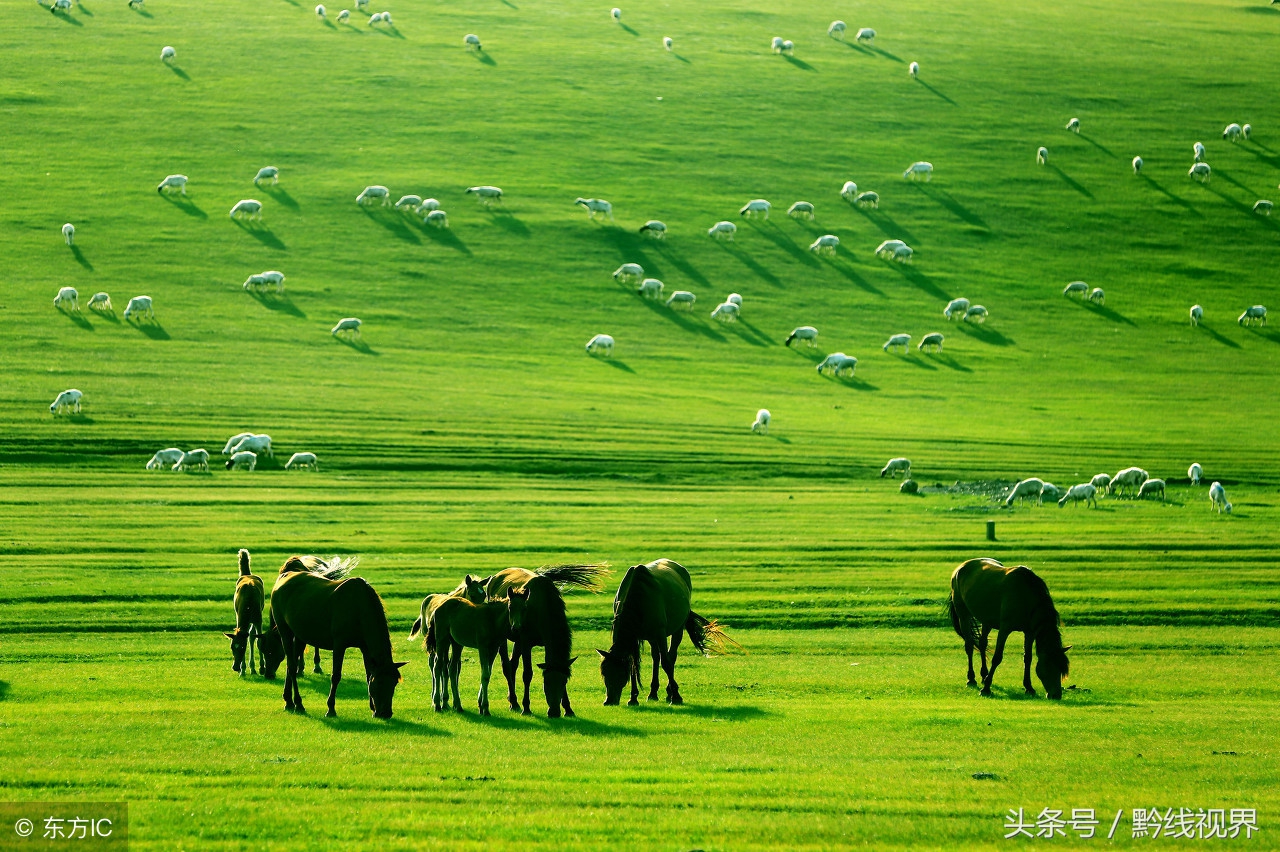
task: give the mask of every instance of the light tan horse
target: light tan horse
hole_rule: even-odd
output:
[[[431,660],[433,705],[438,712],[448,708],[451,687],[454,710],[462,711],[459,684],[462,647],[477,648],[481,672],[478,706],[480,715],[490,716],[488,693],[494,659],[514,625],[518,627],[528,596],[523,589],[512,589],[509,598],[477,604],[463,597],[447,596],[431,609],[427,630],[426,647]]]
[[[255,666],[255,643],[259,643],[257,651],[261,652],[260,640],[265,602],[264,580],[250,572],[250,553],[243,548],[239,552],[239,565],[240,575],[237,580],[233,598],[233,605],[236,617],[235,632],[223,634],[230,639],[233,658],[233,669],[243,677],[246,673],[245,658],[248,650],[248,669],[256,674],[259,668]],[[265,662],[261,667],[265,670]]]
[[[1030,676],[1033,644],[1037,655],[1036,671],[1050,699],[1062,698],[1062,681],[1069,671],[1069,663],[1059,629],[1060,619],[1044,581],[1025,566],[1008,568],[994,559],[980,558],[964,562],[952,573],[949,609],[954,629],[964,641],[968,660],[968,685],[975,685],[972,650],[977,646],[981,655],[982,694],[989,696],[995,671],[1002,660],[1004,648],[1009,632],[1024,632],[1024,689],[1028,695],[1035,695]],[[986,659],[987,639],[992,628],[998,631],[996,646],[989,670]]]

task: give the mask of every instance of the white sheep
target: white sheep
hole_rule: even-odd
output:
[[[359,339],[361,336],[361,331],[362,321],[357,318],[350,317],[341,319],[331,330],[331,335],[336,337],[344,333],[348,338],[354,338]]]
[[[944,310],[944,317],[950,321],[958,315],[961,316],[970,308],[970,300],[966,298],[961,297],[953,299],[949,302]]]
[[[1092,303],[1100,306],[1105,303],[1105,294],[1102,288],[1094,287],[1089,293],[1087,297],[1088,301]]]
[[[316,454],[311,452],[295,452],[290,458],[283,467],[287,470],[296,469],[309,469],[314,471],[318,471],[318,460]]]
[[[426,198],[421,201],[417,208],[417,212],[425,217],[426,213],[436,210],[441,209],[441,204],[438,199],[432,198]]]
[[[1095,474],[1091,479],[1090,484],[1099,490],[1106,490],[1111,481],[1111,475],[1104,473]]]
[[[692,292],[681,290],[677,290],[666,300],[666,306],[674,310],[677,309],[691,311],[696,300],[696,296]]]
[[[278,167],[272,166],[264,166],[258,170],[253,180],[254,186],[260,186],[261,181],[269,179],[271,180],[272,185],[277,185],[279,181],[279,171]]]
[[[243,284],[243,290],[252,292],[259,291],[266,288],[267,284],[266,279],[260,274],[251,274]]]
[[[886,240],[879,244],[875,250],[875,256],[885,258],[892,258],[897,249],[906,245],[904,241],[897,239]]]
[[[1206,151],[1205,146],[1199,142],[1195,142],[1193,145],[1193,162],[1199,162],[1204,159]]]
[[[718,305],[711,313],[711,318],[726,323],[733,323],[737,321],[740,313],[740,307],[733,303],[729,302],[725,302]]]
[[[788,209],[786,214],[790,217],[799,219],[801,218],[811,220],[815,218],[814,204],[806,201],[796,201]]]
[[[1212,508],[1220,514],[1224,512],[1230,514],[1232,510],[1231,504],[1227,501],[1225,491],[1220,482],[1214,480],[1209,489],[1209,494],[1211,501]]]
[[[975,322],[979,324],[984,324],[988,317],[988,309],[982,305],[974,305],[965,311],[963,318],[964,322]]]
[[[914,79],[918,78],[919,70],[919,65],[917,61],[913,61],[909,63],[908,70],[909,76]]]
[[[233,219],[245,219],[261,221],[262,217],[262,205],[260,201],[253,199],[244,199],[237,202],[231,210],[229,216]]]
[[[1191,325],[1194,327],[1199,325],[1203,317],[1203,309],[1201,305],[1196,304],[1191,307],[1189,312]]]
[[[878,209],[879,199],[878,193],[874,191],[866,191],[858,193],[854,200],[857,206],[864,208]]]
[[[153,470],[172,469],[175,464],[181,461],[184,455],[184,451],[179,448],[167,448],[156,452],[150,460],[145,465],[145,470]]]
[[[856,198],[858,193],[858,187],[855,181],[849,180],[844,183],[840,191],[840,197],[846,201],[852,203],[856,202]]]
[[[104,291],[99,291],[92,296],[88,304],[89,310],[101,311],[107,313],[113,313],[113,308],[109,294]]]
[[[816,347],[816,340],[818,336],[818,330],[811,326],[796,327],[785,339],[784,345],[790,348],[793,342],[797,340],[805,342],[810,349]]]
[[[1045,484],[1042,480],[1032,477],[1018,482],[1010,492],[1005,501],[1006,507],[1011,507],[1016,500],[1023,502],[1029,497],[1034,497],[1038,505],[1042,503],[1041,493]]]
[[[780,37],[776,36],[771,38],[771,52],[781,54],[783,43],[784,40]]]
[[[447,212],[438,209],[427,212],[424,218],[424,223],[437,228],[448,228]]]
[[[1265,306],[1259,305],[1255,305],[1248,308],[1242,313],[1238,319],[1238,324],[1242,326],[1245,325],[1256,324],[1267,325],[1267,310]]]
[[[1125,489],[1138,489],[1149,477],[1148,472],[1138,467],[1129,467],[1118,472],[1111,480],[1107,487],[1107,493],[1112,494]]]
[[[282,272],[275,270],[270,270],[259,274],[264,281],[264,285],[275,285],[277,293],[283,293],[285,277]]]
[[[153,308],[153,301],[150,296],[140,295],[131,298],[128,303],[123,313],[123,317],[127,320],[136,315],[154,320],[155,316]]]
[[[1140,173],[1142,167],[1144,162],[1142,156],[1135,156],[1132,160],[1132,168],[1135,175]]]
[[[474,34],[466,34],[464,37],[464,46],[469,50],[482,51],[482,47],[478,35]]]
[[[903,175],[904,179],[913,180],[918,180],[922,178],[927,182],[931,181],[934,168],[931,163],[923,161],[918,161],[913,163],[904,171]]]
[[[826,356],[816,367],[818,373],[823,375],[829,368],[837,378],[847,370],[850,376],[855,375],[858,359],[841,352],[836,352]]]
[[[382,13],[374,13],[369,18],[367,23],[370,27],[383,21]],[[367,1],[362,4],[361,0],[357,0],[357,5],[362,8],[363,5],[367,5]]]
[[[1088,508],[1091,504],[1095,509],[1097,505],[1096,495],[1098,490],[1095,485],[1088,483],[1073,485],[1061,497],[1058,501],[1059,508],[1064,507],[1069,499],[1076,506],[1082,499]]]
[[[638,279],[643,277],[644,273],[643,267],[639,263],[628,262],[621,265],[612,275],[613,279],[624,283]]]
[[[384,207],[391,207],[391,202],[388,188],[380,185],[366,186],[356,198],[356,204],[364,206],[377,201]]]
[[[863,27],[858,30],[854,39],[859,43],[864,42],[872,42],[876,35],[876,31],[871,28]]]
[[[763,213],[763,219],[769,220],[771,205],[767,200],[761,199],[755,199],[750,201],[740,209],[740,215],[745,218],[750,218]]]
[[[911,461],[903,457],[897,457],[889,460],[885,466],[880,472],[880,477],[883,478],[887,475],[894,476],[901,472],[905,477],[910,475],[911,467]]]
[[[60,228],[67,246],[72,246],[74,242],[75,227],[70,223],[66,223]]]
[[[188,182],[188,177],[180,174],[173,174],[165,177],[157,187],[157,192],[163,195],[166,189],[178,189],[182,195],[186,196],[186,186]]]
[[[207,472],[209,468],[208,464],[209,456],[208,452],[202,448],[183,453],[181,458],[173,465],[172,470],[177,471],[181,471],[193,467]]]
[[[171,46],[162,46],[161,57],[162,61],[167,63],[173,61],[176,57],[176,50]]]
[[[343,9],[338,13],[337,19],[339,23],[348,23],[350,16],[350,10]]]
[[[229,470],[246,468],[252,472],[256,467],[257,455],[250,451],[240,451],[231,456],[225,463],[225,467]]]
[[[893,347],[901,346],[904,353],[908,351],[911,338],[911,334],[899,333],[891,336],[885,343],[881,349],[887,353]]]
[[[50,11],[54,13],[61,11],[64,12],[68,12],[72,9],[72,4],[71,0],[53,0],[50,6]]]
[[[834,20],[829,26],[828,31],[828,35],[834,38],[843,40],[847,26],[845,22],[841,20]]]
[[[1189,466],[1187,473],[1189,479],[1193,485],[1198,485],[1202,477],[1203,470],[1199,463],[1194,463]]]
[[[317,17],[322,20],[326,19],[326,8],[322,5],[317,5],[314,10]]]
[[[895,248],[890,259],[898,263],[907,264],[911,264],[914,252],[912,248],[906,245],[902,245]]]
[[[1247,123],[1242,126],[1241,131],[1242,138],[1247,140],[1251,138],[1252,129],[1251,124]]]
[[[924,335],[918,345],[918,351],[925,351],[927,347],[933,347],[934,351],[941,352],[943,348],[944,337],[941,333],[935,332]]]
[[[659,220],[652,219],[645,222],[639,229],[640,233],[655,239],[665,239],[667,231],[667,227],[665,223]]]
[[[615,342],[612,336],[605,334],[596,334],[590,339],[586,345],[586,350],[587,354],[592,355],[600,354],[611,358]]]
[[[1230,123],[1224,130],[1222,134],[1222,138],[1231,141],[1237,141],[1241,136],[1243,131],[1240,125],[1236,123]]]
[[[819,237],[808,247],[811,252],[829,255],[836,255],[840,242],[838,236],[830,234],[826,234]]]
[[[637,292],[644,298],[654,299],[660,298],[664,289],[664,284],[661,280],[654,278],[645,278],[637,288]]]
[[[575,206],[582,206],[589,212],[589,219],[594,220],[598,214],[603,215],[613,221],[612,207],[611,203],[606,200],[594,198],[591,199],[579,197],[574,202]]]
[[[53,302],[54,308],[60,308],[65,304],[69,305],[69,310],[79,313],[80,309],[78,302],[78,292],[75,287],[65,286],[60,288]]]
[[[754,421],[751,425],[751,429],[753,433],[758,433],[767,434],[771,419],[771,415],[768,409],[759,409],[757,413]]]
[[[1047,148],[1043,146],[1040,146],[1037,151],[1036,160],[1037,164],[1042,165],[1047,164],[1048,152]]]
[[[369,0],[356,0],[357,9],[362,10],[366,8],[369,4]]]
[[[669,52],[673,50],[673,39],[669,36],[665,36],[662,40],[663,45],[665,49]]]
[[[466,194],[475,194],[481,203],[489,206],[496,202],[501,202],[503,197],[503,192],[499,187],[485,185],[483,186],[475,186],[467,188]]]
[[[742,298],[740,294],[736,293],[731,293],[726,297],[725,302],[733,304],[741,308],[742,306]]]
[[[1065,127],[1066,130],[1079,134],[1080,132],[1080,119],[1073,117],[1067,123]]]
[[[1071,281],[1063,290],[1063,295],[1069,298],[1076,295],[1080,295],[1082,297],[1086,296],[1089,290],[1087,283],[1083,281]]]
[[[1149,478],[1143,482],[1139,489],[1137,497],[1141,499],[1158,493],[1162,501],[1165,499],[1165,484],[1164,480],[1156,478]]]
[[[416,211],[421,206],[423,199],[419,196],[415,194],[408,194],[403,196],[394,203],[394,209],[402,210],[406,209]]]
[[[251,436],[255,433],[249,432],[242,432],[234,435],[227,441],[222,452],[223,455],[227,455],[231,453],[234,447],[239,444],[240,441]]]
[[[733,243],[737,228],[733,222],[723,220],[714,224],[707,232],[710,237],[721,240],[726,240]]]
[[[392,24],[392,19],[390,11],[384,11],[370,16],[368,23],[371,26],[377,23],[385,23],[389,25]]]
[[[783,55],[792,56],[794,53],[794,45],[792,41],[788,39],[783,41],[781,52]]]
[[[1188,175],[1193,179],[1206,184],[1210,182],[1211,178],[1211,167],[1206,162],[1197,162],[1189,170]]]
[[[1253,212],[1265,216],[1270,216],[1274,206],[1272,201],[1268,200],[1257,200],[1253,206]],[[64,226],[64,233],[66,228],[71,226]],[[68,238],[68,244],[70,244],[70,238]]]
[[[1057,501],[1062,497],[1065,491],[1052,483],[1044,482],[1041,488],[1040,499],[1041,505],[1046,500]]]
[[[64,409],[70,409],[73,414],[81,413],[83,393],[77,389],[68,389],[58,394],[54,401],[50,406],[50,410],[55,416]]]
[[[264,434],[251,434],[243,438],[232,447],[231,452],[233,456],[238,452],[251,451],[257,454],[264,454],[268,456],[273,456],[272,439],[270,435]]]
[[[621,9],[616,7],[612,8],[610,13],[611,17],[614,21],[621,21]]]

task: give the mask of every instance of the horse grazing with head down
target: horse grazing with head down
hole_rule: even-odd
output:
[[[264,584],[261,578],[250,572],[250,553],[242,548],[239,552],[239,574],[233,597],[233,605],[236,617],[235,632],[223,634],[230,639],[233,658],[233,669],[243,677],[245,673],[245,658],[247,649],[249,670],[256,673],[254,644],[258,643],[258,653],[262,653],[261,640],[265,597]],[[265,671],[265,660],[261,667]]]
[[[350,564],[336,559],[329,562],[306,556],[291,558],[285,562],[273,587],[271,619],[284,647],[287,670],[284,689],[285,710],[305,713],[297,681],[304,664],[305,645],[333,650],[333,667],[326,716],[336,716],[335,701],[346,649],[358,648],[363,656],[371,710],[376,718],[390,719],[395,688],[401,679],[399,668],[406,664],[394,662],[387,619],[380,596],[363,578],[331,579],[349,573]]]
[[[995,671],[1002,660],[1004,647],[1010,632],[1024,632],[1024,685],[1027,695],[1035,695],[1030,676],[1033,644],[1037,655],[1036,671],[1050,699],[1058,700],[1062,698],[1062,681],[1069,672],[1068,646],[1063,646],[1059,628],[1060,619],[1045,582],[1025,566],[1007,568],[995,559],[981,558],[967,561],[957,567],[952,576],[949,609],[954,630],[964,640],[968,661],[968,685],[975,685],[972,650],[977,646],[981,655],[982,694],[989,696]],[[998,631],[996,646],[989,670],[986,661],[987,639],[992,628]]]
[[[699,652],[708,655],[722,652],[726,642],[732,642],[717,622],[704,618],[691,610],[691,578],[683,566],[669,559],[660,559],[647,564],[633,566],[626,572],[615,597],[611,648],[607,651],[597,649],[601,659],[601,671],[606,689],[605,706],[618,704],[622,690],[629,678],[631,683],[630,705],[638,705],[640,642],[649,641],[653,660],[653,672],[649,701],[658,699],[659,664],[668,676],[667,701],[675,706],[683,703],[674,675],[678,647],[685,631]]]
[[[517,626],[528,596],[522,589],[512,589],[509,598],[477,604],[464,597],[446,596],[431,609],[427,627],[426,648],[431,660],[433,706],[438,711],[447,710],[451,686],[454,710],[462,711],[459,683],[462,647],[477,648],[481,672],[481,681],[478,696],[479,715],[489,716],[488,686],[490,682],[493,662],[500,645],[504,645],[514,622]]]

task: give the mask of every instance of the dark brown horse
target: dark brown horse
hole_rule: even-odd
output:
[[[530,716],[530,685],[532,678],[532,647],[545,647],[543,663],[537,664],[543,675],[544,694],[550,718],[560,718],[562,707],[565,717],[574,715],[567,692],[567,685],[576,657],[572,657],[572,632],[566,614],[561,588],[574,587],[594,592],[602,591],[602,581],[610,572],[605,564],[568,564],[543,567],[535,571],[519,568],[509,568],[488,578],[484,588],[489,599],[506,598],[512,589],[523,589],[529,593],[520,627],[513,627],[510,636],[513,646],[509,659],[505,641],[500,648],[503,670],[508,683],[510,708]],[[516,678],[521,661],[524,667],[523,682],[523,705],[517,703]]]
[[[611,648],[607,651],[597,649],[601,657],[601,671],[606,689],[605,706],[618,704],[622,690],[629,677],[631,684],[630,706],[638,704],[640,642],[649,641],[653,660],[653,674],[648,700],[658,699],[659,664],[668,676],[667,699],[673,706],[683,703],[674,675],[677,652],[683,633],[687,632],[696,649],[705,655],[722,652],[725,642],[731,642],[717,622],[704,618],[691,610],[691,580],[685,568],[670,559],[660,559],[650,563],[631,567],[624,576],[615,598]]]
[[[493,662],[500,646],[504,645],[512,626],[513,614],[518,619],[528,596],[521,590],[512,590],[510,598],[476,604],[464,597],[448,595],[431,609],[427,626],[426,649],[431,660],[433,705],[437,711],[447,710],[451,686],[454,710],[462,711],[459,690],[459,678],[463,646],[478,650],[481,678],[477,705],[481,715],[490,716],[488,694]]]
[[[246,650],[248,651],[248,669],[256,673],[254,644],[258,644],[258,653],[262,652],[261,644],[262,626],[265,602],[264,584],[261,578],[250,572],[250,553],[242,548],[239,552],[239,574],[233,597],[233,606],[236,617],[235,632],[223,634],[230,639],[233,658],[233,670],[244,677]],[[262,667],[265,672],[265,661]]]
[[[272,592],[272,622],[278,630],[286,655],[285,710],[305,713],[297,681],[303,665],[305,645],[333,650],[333,668],[326,716],[336,716],[335,701],[346,649],[354,647],[362,652],[369,695],[369,706],[376,718],[391,719],[394,691],[401,678],[399,670],[405,663],[394,662],[387,619],[381,599],[364,578],[328,579],[325,574],[346,573],[347,565],[326,563],[313,557],[291,557],[282,567]]]
[[[447,594],[430,594],[425,597],[420,607],[420,614],[413,624],[408,638],[411,642],[422,635],[425,649],[427,627],[430,620],[431,613],[448,597],[461,597],[477,604],[484,602],[486,597],[483,580],[478,579],[468,574],[460,584],[451,592]]]
[[[952,575],[949,608],[954,630],[964,640],[968,661],[968,685],[975,685],[973,651],[976,646],[981,654],[982,695],[990,695],[995,670],[1002,660],[1005,643],[1010,632],[1024,632],[1024,689],[1029,696],[1035,694],[1030,675],[1033,645],[1037,656],[1036,671],[1050,699],[1062,698],[1062,681],[1069,672],[1069,663],[1059,629],[1060,619],[1044,581],[1025,566],[1007,568],[994,559],[980,558],[961,563]],[[987,639],[992,628],[998,631],[996,646],[989,670],[986,661]]]

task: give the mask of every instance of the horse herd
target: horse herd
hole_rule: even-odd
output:
[[[484,579],[467,575],[454,591],[426,596],[408,639],[423,637],[432,672],[432,700],[435,711],[463,710],[458,685],[464,646],[478,651],[481,675],[477,701],[480,715],[489,715],[488,690],[494,658],[500,654],[511,710],[531,715],[532,648],[544,647],[543,686],[549,717],[574,716],[567,689],[573,666],[572,637],[562,592],[570,587],[599,593],[610,571],[605,564],[565,564],[537,569],[509,568]],[[298,684],[308,644],[314,648],[314,673],[320,673],[320,648],[333,651],[333,664],[326,716],[336,716],[335,702],[347,649],[361,650],[371,711],[376,718],[391,719],[393,698],[405,662],[394,662],[390,630],[381,598],[363,578],[349,576],[357,560],[295,556],[284,561],[268,598],[262,578],[251,572],[249,552],[242,549],[233,601],[237,624],[230,638],[234,670],[244,676],[246,667],[273,680],[282,660],[287,664],[283,696],[286,711],[305,713]],[[1023,632],[1025,639],[1023,687],[1028,695],[1036,694],[1031,681],[1032,651],[1037,655],[1036,672],[1049,698],[1060,700],[1069,666],[1059,627],[1059,617],[1044,581],[1024,566],[1007,568],[992,558],[969,559],[953,571],[948,606],[953,627],[966,646],[969,685],[974,686],[973,649],[981,653],[982,694],[988,696],[1010,632]],[[666,558],[628,568],[614,598],[611,648],[599,651],[606,706],[619,704],[623,689],[630,683],[629,705],[639,704],[641,643],[649,642],[653,666],[648,700],[657,700],[661,670],[667,674],[666,700],[675,706],[684,703],[674,675],[677,652],[685,632],[702,655],[720,654],[736,643],[725,634],[723,626],[691,610],[691,577],[682,565]],[[523,701],[517,701],[516,675],[523,662]],[[987,661],[988,635],[999,631],[989,668]]]

